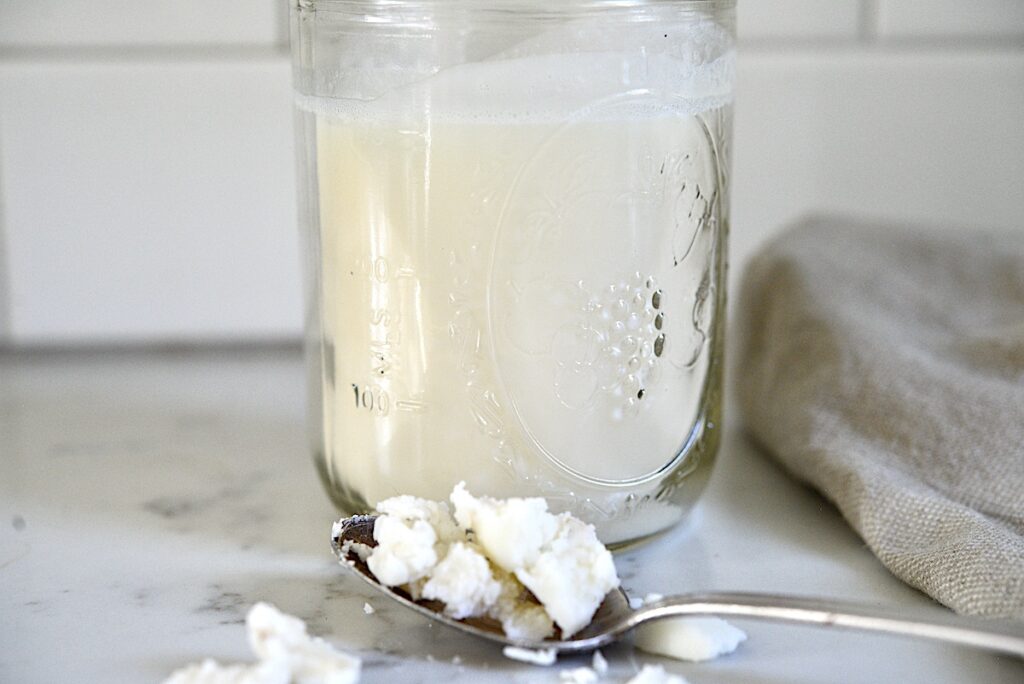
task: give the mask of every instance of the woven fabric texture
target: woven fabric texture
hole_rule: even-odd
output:
[[[734,379],[747,431],[790,471],[831,499],[884,565],[897,576],[959,612],[1024,620],[1024,232],[1001,234],[871,224],[825,217],[809,219],[784,233],[755,256],[744,276],[739,305],[741,351]]]

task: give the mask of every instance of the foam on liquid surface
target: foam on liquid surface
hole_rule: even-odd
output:
[[[646,104],[637,99],[629,112],[616,112],[615,116],[639,116],[692,115],[731,104],[735,70],[735,55],[728,35],[714,23],[697,17],[682,23],[667,16],[664,23],[613,26],[593,18],[574,21],[475,60],[440,68],[437,72],[424,76],[397,76],[392,72],[370,70],[372,85],[356,88],[357,96],[340,100],[297,95],[297,105],[318,115],[345,120],[415,120],[424,116],[434,120],[486,123],[551,123],[573,118],[603,118],[599,103],[628,93],[646,96]],[[676,41],[676,33],[685,33],[686,41]]]

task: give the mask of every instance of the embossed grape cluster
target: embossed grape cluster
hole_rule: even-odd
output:
[[[607,399],[606,405],[611,419],[618,420],[637,414],[645,397],[657,381],[660,370],[660,358],[664,353],[667,340],[663,331],[665,318],[665,296],[653,276],[645,276],[637,271],[630,278],[608,286],[599,292],[590,294],[584,306],[584,327],[598,347],[589,365],[595,376],[599,390]]]

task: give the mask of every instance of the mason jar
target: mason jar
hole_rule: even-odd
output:
[[[404,493],[443,501],[460,480],[479,496],[544,496],[553,510],[570,512],[595,525],[604,543],[623,544],[652,535],[682,520],[704,487],[720,440],[731,124],[734,83],[734,0],[292,0],[291,19],[302,231],[307,262],[307,344],[312,452],[327,492],[344,513],[364,512],[381,499]]]

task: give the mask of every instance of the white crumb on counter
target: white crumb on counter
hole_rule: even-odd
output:
[[[572,669],[560,671],[560,681],[572,684],[595,684],[599,681],[600,677],[594,669],[587,667],[580,667]]]
[[[687,680],[681,676],[669,673],[660,665],[648,665],[643,666],[640,672],[627,682],[627,684],[687,684]]]
[[[358,658],[338,651],[323,639],[309,636],[302,620],[283,613],[268,603],[257,603],[250,610],[246,619],[248,641],[259,662],[251,665],[221,665],[210,659],[178,670],[165,680],[165,684],[353,684],[359,681],[361,663]]]
[[[660,601],[664,598],[664,595],[657,593],[653,592],[646,594],[642,600],[641,605],[645,605],[653,603]]]
[[[591,663],[591,667],[581,667],[560,671],[560,681],[572,684],[594,684],[602,679],[608,672],[609,667],[607,661],[598,649],[593,654]]]
[[[644,600],[639,597],[629,597],[628,602],[630,608],[634,610],[641,608],[644,604]]]
[[[640,650],[677,659],[696,662],[709,660],[725,654],[732,653],[747,636],[744,632],[722,619],[715,617],[685,617],[687,618],[663,619],[642,625],[636,629],[635,646]]]
[[[288,664],[294,682],[321,682],[325,684],[349,684],[359,681],[360,659],[338,651],[322,638],[308,636],[304,621],[283,613],[268,603],[257,603],[250,610],[246,620],[250,647],[261,660],[285,660]]]
[[[508,658],[522,662],[542,666],[548,666],[552,665],[556,662],[557,656],[555,649],[548,649],[536,650],[511,646],[506,646],[503,650],[503,655]]]
[[[363,609],[364,614],[369,615],[373,614],[376,612],[373,606],[368,602],[364,602]]]
[[[232,665],[222,665],[212,659],[205,659],[200,663],[189,665],[174,672],[165,680],[164,684],[290,684],[291,676],[286,663],[278,661],[270,661],[249,665],[236,664]]]

